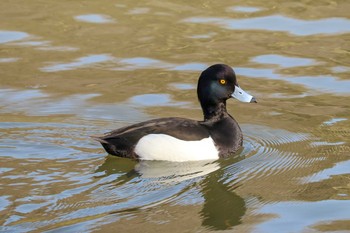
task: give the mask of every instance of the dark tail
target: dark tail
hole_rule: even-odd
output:
[[[94,135],[90,136],[91,138],[101,143],[101,144],[105,143],[103,144],[108,144],[108,142],[101,137],[99,136],[95,136]]]

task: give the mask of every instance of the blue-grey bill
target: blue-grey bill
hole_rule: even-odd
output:
[[[231,96],[234,98],[235,98],[240,101],[245,102],[257,102],[255,98],[251,95],[246,92],[238,86],[235,86],[235,89]]]

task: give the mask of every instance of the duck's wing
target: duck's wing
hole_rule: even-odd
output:
[[[151,134],[165,134],[177,138],[181,140],[192,141],[200,140],[209,137],[209,132],[197,121],[181,118],[162,118],[147,121],[124,127],[110,132],[103,135],[99,137],[92,137],[96,140],[100,142],[105,149],[109,154],[117,155],[123,157],[130,157],[137,158],[137,155],[133,154],[133,150],[139,140],[144,136]]]

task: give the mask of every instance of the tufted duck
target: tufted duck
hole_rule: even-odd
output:
[[[182,118],[164,118],[151,120],[118,129],[110,132],[100,137],[93,137],[100,142],[109,154],[141,160],[164,160],[181,162],[182,161],[218,159],[220,157],[226,157],[237,151],[242,145],[243,138],[241,130],[238,124],[232,116],[227,113],[226,106],[226,100],[233,97],[243,102],[256,102],[255,98],[247,93],[242,89],[238,85],[234,71],[231,67],[223,64],[217,64],[211,66],[202,72],[199,78],[197,89],[197,94],[203,111],[204,117],[204,121],[198,121]]]

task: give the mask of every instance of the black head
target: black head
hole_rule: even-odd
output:
[[[230,95],[234,92],[235,85],[238,86],[235,74],[232,68],[226,65],[222,64],[217,64],[211,66],[202,72],[199,78],[197,89],[197,93],[199,100],[201,104],[205,103],[206,104],[216,104],[220,102],[224,102],[232,96]]]
[[[237,81],[236,76],[233,70],[230,66],[223,64],[216,64],[209,67],[201,73],[199,79],[197,88],[197,92],[198,98],[200,102],[205,115],[209,114],[208,112],[218,111],[218,106],[221,110],[223,107],[226,113],[226,100],[233,97],[241,101],[246,102],[256,102],[255,98],[242,90],[239,86]]]

